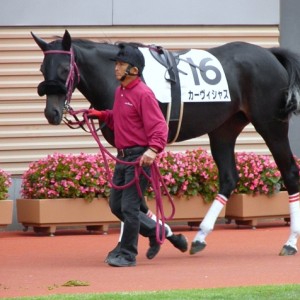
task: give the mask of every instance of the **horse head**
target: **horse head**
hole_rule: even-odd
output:
[[[31,34],[37,44],[43,52],[45,56],[40,69],[44,77],[44,81],[39,84],[37,90],[40,97],[46,95],[46,106],[44,112],[45,116],[50,124],[55,125],[59,125],[62,120],[64,109],[70,101],[72,93],[76,87],[79,81],[79,75],[74,56],[73,50],[71,46],[72,42],[69,32],[66,30],[62,39],[59,39],[48,43],[35,35],[31,31]]]

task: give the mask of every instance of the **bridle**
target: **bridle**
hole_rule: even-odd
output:
[[[73,114],[74,111],[70,105],[71,100],[73,91],[75,90],[75,79],[77,79],[77,86],[80,81],[80,73],[77,65],[75,59],[73,48],[71,48],[70,51],[62,50],[51,50],[43,51],[44,55],[53,54],[63,54],[70,55],[70,58],[69,73],[67,77],[65,85],[67,93],[66,92],[66,97],[64,107],[64,114],[70,113],[74,118],[75,122],[68,120],[66,116],[64,117],[63,122],[68,126],[73,129],[80,127],[84,130],[86,131],[86,130],[83,126],[82,121],[81,121],[77,118],[76,114]],[[74,125],[78,126],[79,127],[74,127]]]
[[[77,85],[80,81],[80,75],[78,67],[75,61],[75,58],[73,49],[71,47],[70,51],[62,50],[51,50],[43,51],[44,55],[53,54],[63,54],[70,55],[70,62],[69,73],[65,84],[67,92],[66,97],[64,110],[69,111],[70,109],[70,103],[72,95],[72,94],[75,88],[75,77],[77,80]]]

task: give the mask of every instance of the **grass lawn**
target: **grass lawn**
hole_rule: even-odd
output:
[[[122,300],[150,300],[196,300],[203,299],[207,300],[211,299],[222,300],[252,300],[277,299],[279,300],[300,299],[300,284],[298,285],[287,285],[243,287],[227,288],[205,289],[179,290],[168,291],[146,292],[110,293],[94,294],[69,294],[33,297],[9,298],[3,298],[3,300],[8,299],[37,300],[37,299],[46,300]],[[70,293],[76,292],[76,287],[70,288]]]

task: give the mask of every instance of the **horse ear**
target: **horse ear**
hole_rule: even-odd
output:
[[[64,50],[69,51],[71,47],[71,37],[68,31],[69,30],[65,30],[65,31],[62,41],[62,45]]]
[[[31,34],[33,38],[42,51],[46,51],[48,47],[48,46],[47,42],[46,42],[40,38],[33,34],[33,32],[31,32]]]

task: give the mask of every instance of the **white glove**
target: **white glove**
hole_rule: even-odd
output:
[[[149,149],[145,151],[140,160],[140,166],[150,166],[154,161],[157,155],[157,153],[153,150],[149,148]]]

